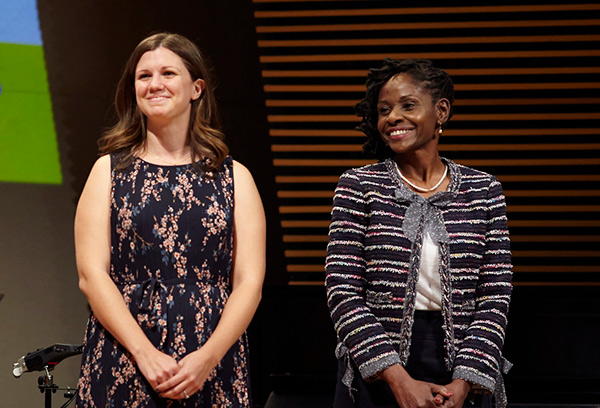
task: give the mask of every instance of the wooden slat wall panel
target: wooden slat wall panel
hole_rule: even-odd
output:
[[[272,145],[289,285],[323,285],[324,259],[333,190],[342,171],[372,162],[360,153],[365,136],[353,129],[358,122],[352,106],[362,98],[367,68],[380,65],[382,58],[428,58],[449,72],[456,84],[455,114],[439,148],[443,156],[497,175],[504,185],[507,199],[517,286],[600,285],[600,117],[598,91],[600,84],[600,6],[597,2],[509,4],[487,1],[484,6],[398,7],[398,1],[373,0],[369,1],[253,0]]]

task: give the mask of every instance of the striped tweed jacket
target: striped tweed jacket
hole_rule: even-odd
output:
[[[399,179],[392,159],[348,171],[341,176],[335,192],[326,263],[327,301],[338,337],[337,358],[346,358],[347,368],[343,381],[350,388],[355,366],[366,380],[394,364],[407,362],[410,343],[423,230],[436,235],[440,249],[440,273],[442,288],[442,314],[444,318],[446,365],[453,376],[471,382],[475,392],[494,392],[501,368],[501,349],[504,341],[511,290],[512,270],[505,201],[500,182],[491,175],[442,159],[449,168],[451,180],[448,190],[425,199],[409,190]]]

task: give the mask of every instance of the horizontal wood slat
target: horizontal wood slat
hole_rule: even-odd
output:
[[[596,235],[573,235],[567,236],[545,235],[519,235],[510,238],[514,242],[588,242],[600,242],[600,237]],[[328,235],[283,235],[284,242],[319,242],[326,243],[328,240]]]
[[[500,159],[478,160],[457,160],[458,163],[471,167],[484,166],[581,166],[586,165],[595,166],[600,165],[600,158],[595,159]],[[373,160],[363,159],[348,160],[340,159],[274,159],[272,163],[276,166],[328,167],[361,167],[373,163]]]
[[[569,145],[561,144],[514,144],[471,144],[467,145],[447,144],[441,145],[439,149],[441,152],[446,151],[491,151],[540,150],[600,150],[600,143],[595,143],[573,144]],[[362,145],[317,145],[313,144],[295,145],[285,145],[273,144],[271,148],[273,152],[326,152],[330,151],[347,152],[358,152],[362,151]]]
[[[494,59],[503,58],[554,58],[583,57],[596,57],[600,56],[600,50],[530,50],[526,51],[475,51],[453,52],[431,52],[427,53],[417,52],[406,53],[374,54],[330,54],[324,55],[320,54],[310,55],[294,55],[264,56],[260,57],[260,63],[284,63],[307,62],[322,62],[326,61],[330,62],[351,61],[380,61],[388,57],[394,59],[420,58],[435,59],[486,59],[490,58]]]
[[[533,129],[447,129],[443,132],[446,137],[451,136],[471,136],[475,137],[488,136],[511,136],[515,135],[532,136],[571,135],[596,135],[600,132],[598,128],[535,128]],[[305,129],[270,129],[269,135],[276,137],[322,137],[359,137],[364,139],[364,134],[353,130],[327,130]]]
[[[440,7],[426,7],[392,8],[352,9],[305,10],[279,11],[256,11],[254,15],[257,18],[307,17],[324,16],[322,17],[345,16],[382,16],[397,15],[434,14],[499,13],[510,13],[547,11],[572,11],[576,10],[581,11],[600,10],[600,5],[596,4],[562,4],[560,5],[517,5],[495,6],[472,6]]]
[[[600,190],[529,190],[504,190],[505,197],[596,197],[600,196]],[[317,191],[313,190],[307,191],[302,190],[298,191],[279,190],[277,196],[280,198],[333,198],[334,192],[330,190]],[[557,212],[559,208],[568,208],[575,209],[582,206],[573,206],[569,207],[565,206],[552,206]],[[597,211],[600,207],[598,206],[583,206],[590,211]],[[533,207],[516,206],[516,208],[529,208],[530,211]],[[537,206],[534,208],[545,208],[542,206]]]
[[[512,251],[512,257],[551,258],[562,258],[567,257],[571,258],[584,257],[600,257],[600,250],[596,251],[578,251]],[[322,258],[326,256],[326,250],[287,250],[285,253],[287,257],[302,258]]]
[[[580,83],[572,82],[567,82],[563,83],[513,83],[491,84],[472,84],[456,85],[455,89],[458,91],[503,90],[516,90],[569,89],[596,89],[600,88],[597,82],[584,82]],[[300,92],[304,93],[315,92],[359,92],[363,90],[364,86],[360,85],[264,85],[265,92]]]
[[[574,181],[589,182],[600,181],[600,175],[581,174],[539,175],[533,174],[535,175],[503,175],[497,176],[501,182],[570,182]],[[291,183],[337,183],[339,176],[276,176],[276,183]]]
[[[566,74],[570,75],[577,74],[594,74],[600,72],[600,68],[596,67],[547,67],[542,66],[533,68],[515,67],[509,69],[491,68],[475,68],[453,69],[447,69],[448,74],[453,77],[464,76],[473,76],[520,75],[545,75]],[[365,78],[368,70],[282,70],[263,70],[262,76],[266,78],[283,77],[313,77],[317,78],[322,77],[352,77]]]
[[[592,35],[549,35],[547,36],[505,36],[471,37],[448,37],[414,38],[376,39],[346,39],[324,40],[295,40],[261,41],[258,42],[259,47],[334,47],[357,46],[375,46],[398,45],[461,44],[483,44],[506,43],[535,43],[564,42],[595,41],[600,40],[600,36]]]
[[[444,22],[404,23],[356,24],[298,25],[267,26],[261,25],[257,26],[257,33],[287,33],[310,32],[378,31],[389,30],[420,30],[467,29],[511,28],[536,27],[549,27],[553,28],[560,27],[587,26],[592,27],[600,25],[600,19],[582,19],[580,20],[515,20],[493,21],[474,21],[462,22],[458,21]]]
[[[600,220],[593,219],[583,220],[509,220],[509,227],[571,227],[594,228],[600,226]],[[279,211],[283,214],[316,214],[320,213],[325,214],[330,214],[331,210],[331,206],[281,206]],[[325,228],[329,226],[329,221],[282,221],[282,227],[307,228]],[[558,242],[561,239],[557,238]]]
[[[588,104],[593,105],[600,104],[600,98],[548,98],[544,99],[530,98],[514,98],[510,99],[465,99],[456,101],[454,106],[469,106],[473,105],[480,106],[489,105],[493,106],[498,105],[544,105],[565,104],[569,105]],[[266,100],[266,107],[352,107],[357,101],[353,100],[325,100]]]
[[[540,265],[529,265],[527,266],[515,266],[513,270],[516,273],[524,272],[531,273],[564,273],[569,271],[579,273],[587,273],[592,274],[600,272],[600,266],[572,266],[574,267],[566,266]],[[320,273],[324,272],[324,264],[289,264],[287,268],[288,272],[316,272]],[[593,279],[593,276],[589,277]]]

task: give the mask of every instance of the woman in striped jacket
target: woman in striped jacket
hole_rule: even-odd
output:
[[[512,287],[511,259],[505,200],[500,183],[494,176],[455,163],[438,155],[438,141],[452,113],[453,85],[449,76],[426,60],[386,60],[381,68],[369,70],[366,97],[355,107],[362,121],[358,128],[368,136],[365,151],[374,153],[380,161],[375,164],[347,171],[341,177],[335,192],[326,264],[326,283],[329,308],[338,337],[336,354],[340,362],[334,407],[430,407],[492,406],[494,394],[497,406],[505,405],[501,374],[508,366],[501,354]]]

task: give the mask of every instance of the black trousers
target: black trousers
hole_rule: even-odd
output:
[[[442,327],[443,320],[441,312],[423,311],[415,311],[415,319],[413,329],[409,360],[405,368],[414,379],[443,385],[448,384],[452,381],[452,374],[446,369],[444,361],[444,333]],[[383,381],[365,382],[356,369],[352,388],[358,389],[354,393],[354,402],[351,397],[348,389],[341,381],[346,368],[343,360],[338,360],[338,375],[334,403],[334,408],[346,408],[350,407],[365,408],[398,408],[395,398],[389,386]],[[464,406],[469,407],[485,408],[492,407],[491,396],[487,395],[476,395],[467,399]]]

